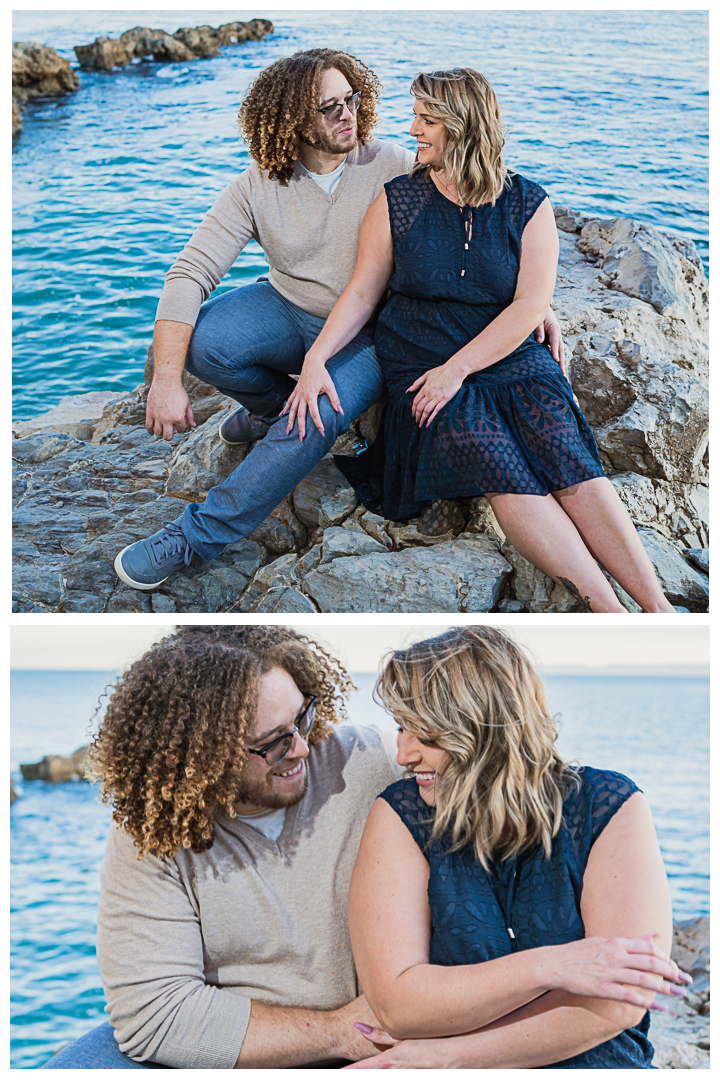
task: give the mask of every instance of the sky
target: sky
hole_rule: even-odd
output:
[[[707,674],[709,669],[709,628],[701,626],[646,626],[636,621],[627,626],[574,623],[570,625],[549,625],[543,621],[532,625],[483,619],[503,628],[528,649],[541,670],[549,674],[575,671],[674,674]],[[170,631],[173,624],[153,622],[132,625],[104,624],[16,624],[11,627],[11,668],[29,670],[120,670],[138,658],[151,643]],[[292,620],[266,619],[273,622],[284,622],[322,641],[354,673],[375,673],[385,652],[442,632],[453,624],[429,620],[420,624],[387,616],[380,622],[344,623],[336,619],[308,624]]]

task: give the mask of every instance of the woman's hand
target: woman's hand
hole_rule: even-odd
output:
[[[356,1023],[355,1025],[369,1042],[373,1044],[381,1053],[343,1067],[348,1069],[359,1068],[396,1069],[415,1068],[442,1068],[446,1067],[438,1051],[438,1045],[442,1040],[409,1040],[397,1041],[381,1028],[371,1028]]]
[[[427,371],[408,388],[407,393],[418,391],[413,401],[412,408],[413,417],[419,427],[428,427],[441,408],[455,396],[462,385],[463,379],[449,363]]]
[[[280,414],[288,413],[287,434],[291,432],[297,417],[300,441],[303,441],[306,431],[307,412],[309,411],[317,429],[323,437],[325,433],[318,406],[318,398],[322,393],[327,395],[334,410],[344,415],[334,384],[324,364],[309,362],[307,356],[297,383]]]
[[[535,329],[535,339],[539,344],[547,341],[551,354],[560,367],[562,374],[566,376],[565,363],[565,352],[560,325],[554,310],[548,307],[544,322]]]
[[[638,938],[612,938],[590,937],[563,945],[550,947],[547,959],[553,970],[549,980],[552,989],[564,990],[579,996],[615,1000],[643,1008],[666,1009],[653,1001],[656,993],[672,996],[685,996],[684,986],[692,982],[692,977],[679,970],[677,965],[655,943],[651,934]]]

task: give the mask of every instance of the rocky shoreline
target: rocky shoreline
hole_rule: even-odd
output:
[[[148,58],[161,63],[186,62],[218,56],[222,46],[243,44],[248,41],[258,41],[274,31],[273,23],[266,19],[254,18],[248,22],[234,21],[215,28],[205,25],[194,28],[184,27],[171,34],[161,29],[136,27],[123,33],[118,40],[99,36],[92,44],[75,46],[74,50],[81,69],[107,71],[130,64],[137,59]],[[26,42],[14,42],[12,49],[12,136],[18,136],[22,130],[21,108],[32,98],[55,96],[79,90],[80,82],[70,63],[49,46]]]
[[[570,612],[584,609],[568,592],[531,566],[506,540],[484,498],[438,501],[414,523],[390,522],[364,510],[329,455],[250,537],[233,545],[212,562],[196,561],[151,594],[133,590],[118,582],[112,564],[117,551],[179,515],[188,501],[200,501],[239,464],[252,447],[227,448],[216,433],[232,402],[195,379],[188,382],[198,428],[168,444],[144,431],[144,404],[152,374],[151,349],[144,384],[128,394],[85,394],[13,427],[15,559],[13,610],[20,612],[444,612]],[[629,219],[593,220],[566,208],[556,209],[562,252],[554,303],[563,328],[573,389],[594,431],[606,471],[630,511],[670,601],[681,611],[702,612],[708,610],[708,519],[707,282],[695,245]],[[372,438],[379,417],[377,406],[358,420],[356,430]],[[630,612],[640,610],[618,586],[613,587]]]

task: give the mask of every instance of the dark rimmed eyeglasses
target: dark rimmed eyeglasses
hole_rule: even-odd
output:
[[[296,724],[292,730],[279,736],[258,749],[247,748],[248,752],[263,757],[267,765],[275,765],[288,756],[293,744],[295,733],[303,739],[307,738],[315,722],[317,701],[317,695],[311,695],[308,702],[298,716]]]
[[[334,122],[340,118],[346,105],[351,114],[355,114],[361,95],[359,91],[349,98],[342,102],[326,106],[317,110],[324,116],[327,121]]]

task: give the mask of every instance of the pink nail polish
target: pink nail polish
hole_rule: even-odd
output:
[[[369,1026],[365,1024],[358,1022],[354,1022],[354,1026],[359,1030],[365,1034],[371,1034],[373,1029]]]

